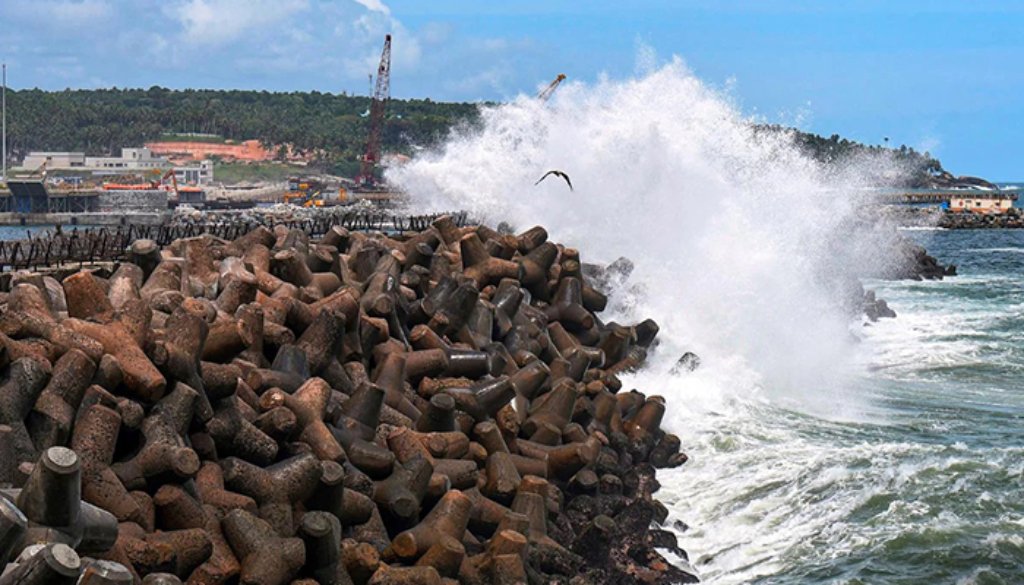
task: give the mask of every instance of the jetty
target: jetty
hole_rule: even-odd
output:
[[[554,243],[541,225],[514,234],[444,215],[401,235],[332,226],[319,234],[283,224],[194,236],[209,226],[180,225],[181,232],[117,243],[124,256],[116,266],[68,267],[60,273],[15,272],[0,300],[0,368],[5,406],[0,415],[0,485],[0,558],[14,560],[12,583],[73,583],[91,571],[117,577],[88,583],[320,583],[462,585],[570,581],[599,585],[697,582],[667,523],[668,509],[656,499],[656,471],[685,464],[680,438],[661,429],[667,401],[626,387],[619,377],[642,366],[660,331],[653,319],[623,325],[598,318],[609,301],[602,290],[618,268],[584,263],[579,250]]]

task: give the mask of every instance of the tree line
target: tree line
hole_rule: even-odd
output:
[[[930,152],[921,152],[905,145],[895,148],[879,145],[867,145],[843,138],[836,134],[826,137],[777,125],[763,125],[758,127],[758,131],[781,132],[789,133],[795,143],[807,154],[816,160],[827,165],[837,165],[880,160],[885,159],[900,171],[898,179],[893,186],[912,187],[928,187],[930,178],[945,173],[940,161],[932,156]],[[881,165],[876,171],[884,171],[887,165]]]
[[[339,165],[353,169],[365,146],[369,128],[368,113],[371,97],[317,92],[279,92],[228,90],[173,90],[155,86],[148,89],[116,89],[45,91],[37,89],[8,91],[8,145],[12,158],[19,159],[30,151],[82,151],[92,156],[118,155],[121,148],[156,141],[169,134],[210,134],[237,141],[256,139],[268,146],[291,144],[298,151],[312,155],[317,165],[327,170]],[[477,104],[435,102],[429,99],[393,100],[389,102],[382,138],[384,151],[406,153],[420,146],[429,146],[443,138],[454,124],[475,122],[479,113]]]
[[[38,89],[8,91],[8,145],[12,159],[19,160],[30,151],[82,151],[90,155],[118,155],[120,148],[156,141],[169,134],[208,134],[235,141],[257,139],[269,147],[285,144],[311,156],[319,169],[346,175],[354,174],[368,134],[371,97],[318,92],[278,92],[235,90],[173,90],[156,86],[146,89],[112,89],[45,91]],[[410,154],[419,147],[429,147],[443,139],[454,125],[478,122],[480,104],[437,102],[428,99],[390,99],[382,139],[384,151]],[[828,138],[777,126],[763,125],[758,130],[790,132],[795,142],[814,158],[826,164],[841,163],[859,156],[887,155],[908,169],[911,183],[943,171],[940,162],[929,155],[904,146],[894,149],[865,145],[834,135]]]

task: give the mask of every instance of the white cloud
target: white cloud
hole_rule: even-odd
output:
[[[378,12],[390,16],[391,12],[389,7],[379,0],[352,0],[355,2],[363,6],[373,12]]]
[[[50,27],[65,28],[74,25],[80,26],[94,23],[110,17],[114,12],[110,3],[106,0],[38,0],[34,2],[14,2],[9,6],[3,6],[3,12],[13,19],[22,20]]]
[[[419,35],[423,42],[427,44],[438,44],[446,42],[451,38],[455,30],[454,24],[443,22],[428,22],[418,30]]]
[[[509,90],[508,84],[509,80],[509,68],[502,66],[496,66],[476,73],[470,74],[464,77],[451,80],[445,84],[445,88],[449,91],[464,95],[476,95],[494,92],[501,95],[507,94]]]
[[[942,142],[938,135],[928,134],[918,141],[916,148],[919,152],[923,153],[928,152],[934,156],[941,146]]]
[[[243,38],[254,31],[266,28],[272,25],[279,26],[284,21],[295,14],[307,11],[309,7],[309,0],[185,0],[174,5],[166,7],[165,11],[180,23],[184,31],[184,41],[197,46],[214,46],[227,44]]]
[[[395,67],[410,69],[418,65],[422,56],[422,51],[419,41],[415,35],[404,27],[401,22],[385,13],[370,11],[352,21],[335,27],[334,36],[339,42],[339,50],[344,56],[342,62],[347,75],[360,77],[377,70],[385,35],[392,34],[392,62]]]
[[[392,61],[396,67],[411,69],[419,65],[422,55],[420,43],[416,35],[404,27],[382,0],[315,1],[311,0],[176,0],[163,11],[181,27],[168,60],[178,67],[191,61],[205,48],[217,48],[233,57],[233,64],[244,69],[272,69],[279,72],[306,73],[317,70],[325,77],[365,78],[367,73],[376,72],[385,34],[393,34]]]
[[[33,4],[34,9],[48,13],[50,17],[70,22],[78,22],[96,20],[108,17],[112,12],[111,6],[105,0],[84,0],[80,2],[74,1],[37,2]]]
[[[476,35],[449,22],[432,20],[412,28],[405,25],[397,8],[392,11],[389,0],[164,0],[160,8],[133,0],[0,0],[0,21],[17,23],[0,34],[0,49],[17,68],[26,85],[88,87],[107,81],[117,86],[225,87],[281,89],[312,89],[363,94],[367,92],[367,74],[376,74],[385,34],[392,34],[393,96],[428,96],[437,99],[515,94],[522,86],[515,72],[518,60],[538,52],[530,38],[493,38]],[[30,40],[49,34],[55,41],[41,44]],[[70,56],[81,58],[78,62],[58,60]],[[526,85],[537,81],[529,74]]]

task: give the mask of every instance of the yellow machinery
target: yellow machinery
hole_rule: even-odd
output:
[[[289,178],[288,189],[284,195],[284,203],[307,207],[321,207],[325,204],[323,194],[327,188],[324,182],[314,178],[298,177]]]

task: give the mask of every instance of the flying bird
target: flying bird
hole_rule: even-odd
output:
[[[535,184],[536,186],[550,175],[555,175],[562,178],[568,185],[571,191],[573,190],[572,184],[570,179],[568,175],[562,171],[556,170],[550,170],[541,177]]]

